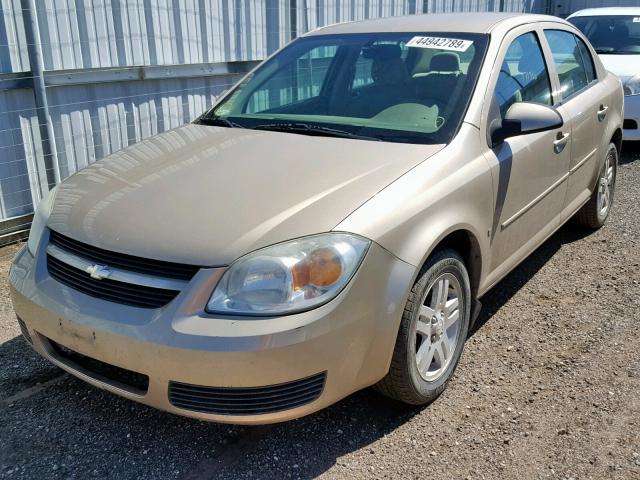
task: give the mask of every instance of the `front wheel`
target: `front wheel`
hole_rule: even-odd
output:
[[[603,226],[610,212],[614,196],[618,159],[618,150],[614,143],[610,143],[607,149],[605,160],[598,176],[597,184],[590,198],[587,202],[576,214],[574,218],[575,222],[580,226],[597,229]]]
[[[432,402],[442,393],[453,374],[460,359],[469,328],[471,300],[469,276],[462,259],[458,253],[452,250],[447,249],[438,251],[429,259],[411,290],[403,315],[389,371],[386,377],[374,387],[383,394],[409,404],[420,405]]]

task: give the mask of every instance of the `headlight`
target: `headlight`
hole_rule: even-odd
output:
[[[640,75],[632,78],[625,83],[623,87],[624,95],[627,96],[640,95]]]
[[[245,256],[234,262],[225,273],[215,289],[207,306],[207,311],[211,313],[247,315],[271,315],[286,314],[310,309],[327,302],[336,296],[350,280],[360,264],[371,242],[360,237],[344,233],[327,233],[303,238],[268,247]]]
[[[57,189],[57,185],[45,195],[40,202],[34,214],[30,230],[27,246],[30,253],[35,256],[47,222],[51,212]]]

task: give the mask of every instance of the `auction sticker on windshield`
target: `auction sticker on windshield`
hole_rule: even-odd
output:
[[[415,36],[405,45],[408,47],[413,47],[433,49],[446,50],[464,52],[474,43],[470,40],[457,39],[438,37]]]

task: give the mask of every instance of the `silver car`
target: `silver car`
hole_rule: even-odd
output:
[[[611,208],[622,135],[622,86],[604,67],[583,35],[569,23],[550,16],[473,13],[384,19],[329,26],[300,37],[264,62],[194,123],[148,139],[94,164],[62,182],[37,208],[27,246],[15,258],[10,274],[12,299],[22,331],[35,350],[53,363],[95,386],[172,413],[221,422],[255,424],[283,421],[314,412],[368,385],[407,404],[428,404],[442,392],[453,375],[482,296],[568,220],[593,229],[603,226]]]

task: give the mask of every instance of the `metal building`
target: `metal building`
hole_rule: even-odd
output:
[[[586,0],[373,0],[74,0],[0,0],[0,244],[24,232],[30,221],[31,213],[44,193],[58,181],[100,158],[149,136],[189,122],[211,105],[216,97],[259,61],[298,35],[316,27],[337,22],[388,16],[451,11],[518,11],[565,14],[579,4],[581,9]]]

